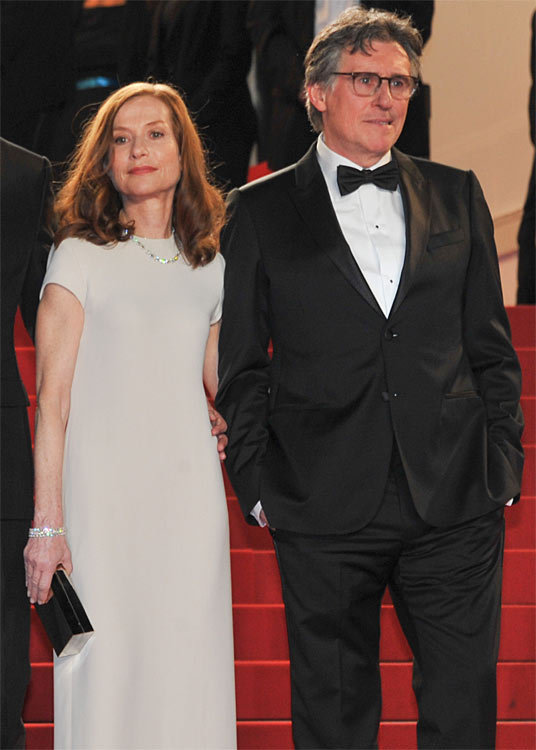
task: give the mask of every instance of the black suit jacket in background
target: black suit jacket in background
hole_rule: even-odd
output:
[[[246,182],[250,153],[256,134],[256,117],[246,79],[251,65],[251,44],[246,31],[246,16],[248,3],[243,0],[227,0],[223,3],[216,0],[160,0],[155,6],[149,49],[149,73],[159,81],[174,84],[184,97],[208,150],[212,168],[219,180],[237,186]]]
[[[15,434],[9,434],[9,424],[19,425],[21,409],[27,426],[26,408],[29,403],[27,393],[20,377],[15,352],[13,330],[16,311],[19,304],[26,328],[33,337],[40,289],[45,270],[50,238],[43,226],[50,192],[50,164],[46,159],[0,138],[1,198],[1,376],[0,394],[2,415],[1,518],[31,519],[33,515],[33,475],[31,446],[28,428],[22,436],[17,426]]]
[[[266,160],[273,171],[286,166],[300,158],[316,137],[309,123],[302,97],[305,55],[314,37],[315,13],[315,0],[252,0],[248,15],[248,27],[256,53],[256,80],[259,96],[259,161]],[[397,144],[400,149],[417,156],[429,157],[430,87],[422,86],[410,103],[405,125]],[[431,35],[434,0],[363,0],[362,6],[410,15],[423,36],[425,44]]]
[[[388,319],[384,316],[351,253],[338,224],[313,146],[299,163],[230,194],[232,216],[221,241],[226,262],[224,306],[220,339],[220,387],[216,404],[230,425],[226,467],[246,517],[259,499],[273,527],[307,533],[342,533],[358,530],[373,517],[384,494],[393,442],[397,442],[414,503],[421,517],[432,525],[447,526],[490,512],[519,493],[523,458],[520,440],[523,423],[520,407],[520,367],[510,340],[509,324],[503,305],[492,221],[475,174],[411,157],[393,149],[399,167],[407,231],[406,256],[398,292]],[[266,353],[270,338],[273,343],[273,360]]]

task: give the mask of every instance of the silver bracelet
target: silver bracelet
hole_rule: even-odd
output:
[[[46,527],[31,527],[28,534],[29,538],[38,538],[60,536],[64,536],[66,533],[66,529],[63,527],[54,528]]]

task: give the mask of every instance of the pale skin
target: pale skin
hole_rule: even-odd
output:
[[[37,398],[35,444],[35,503],[34,526],[56,528],[63,526],[62,493],[62,473],[65,432],[69,415],[71,387],[84,323],[84,310],[75,295],[59,284],[47,284],[38,311],[36,331],[36,386]],[[136,234],[143,237],[163,238],[171,235],[173,201],[175,188],[181,173],[180,158],[167,107],[157,99],[144,95],[130,100],[121,107],[114,121],[114,142],[110,150],[110,175],[123,201],[124,218],[135,221]],[[52,575],[59,566],[71,574],[73,565],[66,535],[29,539],[24,552],[27,592],[31,603],[45,603],[49,598]],[[209,397],[214,399],[217,389],[218,343],[220,323],[210,326],[206,347],[202,379]],[[216,436],[220,460],[224,459],[227,442],[225,421],[209,402],[208,404],[212,435]]]

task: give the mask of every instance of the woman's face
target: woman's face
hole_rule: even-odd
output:
[[[169,109],[163,101],[150,95],[141,95],[128,100],[117,112],[113,125],[112,144],[109,151],[109,162],[108,173],[115,187],[123,199],[132,202],[139,202],[147,199],[172,197],[181,174],[181,161],[177,142],[174,133]]]

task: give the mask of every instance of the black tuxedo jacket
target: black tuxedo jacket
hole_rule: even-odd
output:
[[[523,458],[521,446],[520,367],[511,343],[508,320],[503,305],[492,221],[475,174],[410,157],[393,149],[399,168],[407,231],[406,256],[398,292],[388,319],[384,316],[351,253],[338,224],[313,146],[299,163],[230,194],[231,216],[221,241],[226,262],[225,295],[220,343],[220,388],[216,403],[230,425],[227,470],[246,516],[260,499],[272,526],[307,533],[343,533],[359,529],[373,517],[383,496],[393,443],[396,439],[413,499],[420,516],[432,525],[447,526],[493,510],[519,493]],[[270,339],[273,343],[273,360],[267,352]]]
[[[32,460],[28,429],[23,435],[18,432],[20,416],[13,411],[15,407],[21,408],[27,425],[26,407],[29,403],[27,394],[19,374],[15,352],[13,330],[15,314],[19,304],[26,327],[33,337],[40,289],[45,270],[47,254],[50,238],[42,227],[50,186],[50,163],[46,159],[0,138],[1,196],[1,373],[0,398],[3,430],[2,435],[2,518],[32,518],[33,512]],[[13,417],[15,432],[10,435],[10,421]],[[20,445],[11,445],[13,439],[22,441]],[[4,449],[9,441],[9,455]]]

